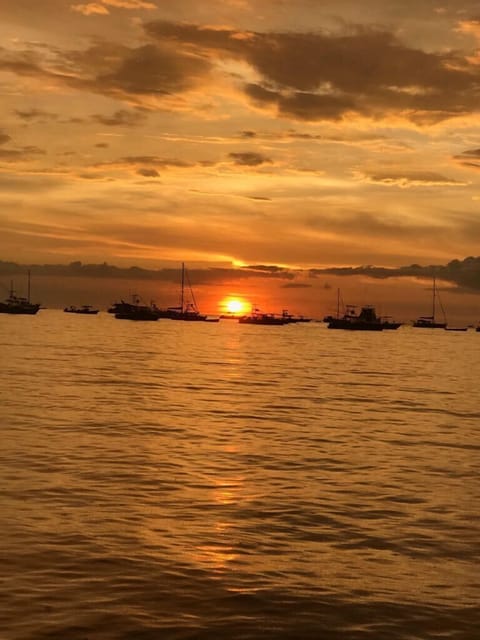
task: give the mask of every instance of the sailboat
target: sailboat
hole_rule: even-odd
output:
[[[168,307],[168,317],[175,320],[194,321],[209,321],[209,317],[199,312],[184,263],[182,263],[181,280],[181,290],[180,305],[177,307]],[[187,287],[191,299],[187,301],[186,294],[186,289]]]
[[[436,281],[435,276],[433,276],[432,297],[432,312],[430,316],[422,316],[418,317],[416,321],[413,322],[413,327],[420,328],[440,328],[445,329],[447,325],[446,319],[442,322],[437,321],[435,316],[436,310],[436,299],[438,296],[436,289]],[[445,313],[442,305],[440,299],[439,300],[440,306],[442,310],[445,319]]]
[[[0,303],[0,313],[19,315],[35,315],[41,307],[41,303],[34,303],[30,302],[30,270],[28,273],[28,293],[27,297],[16,296],[13,287],[13,280],[11,283],[9,297],[4,301]]]

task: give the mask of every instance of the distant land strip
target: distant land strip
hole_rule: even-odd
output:
[[[338,267],[299,269],[293,269],[272,265],[251,265],[239,267],[223,267],[215,266],[189,269],[190,273],[195,279],[196,284],[212,284],[232,279],[269,278],[290,281],[300,278],[313,278],[326,275],[345,276],[365,276],[375,279],[399,278],[406,277],[422,279],[428,279],[434,276],[439,280],[454,283],[459,289],[474,292],[480,292],[480,257],[467,257],[462,260],[455,259],[444,265],[425,265],[415,264],[393,268],[364,265],[353,267]],[[178,282],[180,267],[172,268],[148,269],[136,266],[126,267],[119,267],[105,263],[98,264],[85,264],[80,261],[75,261],[68,264],[23,264],[0,260],[0,276],[12,276],[29,272],[33,275],[42,276],[51,276],[129,279],[171,282]]]

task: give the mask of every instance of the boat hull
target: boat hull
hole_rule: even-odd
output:
[[[339,319],[334,319],[329,322],[328,327],[330,329],[338,329],[356,331],[381,331],[385,328],[381,323],[367,322],[355,321]]]
[[[21,306],[9,305],[3,302],[0,306],[0,313],[14,315],[34,315],[40,310],[40,305]]]
[[[158,321],[158,316],[149,310],[133,310],[131,311],[126,311],[115,314],[115,318],[121,320],[144,321]]]
[[[442,322],[430,321],[418,320],[413,323],[413,327],[415,328],[438,329],[445,329],[447,326],[447,324]]]
[[[289,323],[281,318],[277,317],[256,317],[247,316],[239,318],[238,322],[241,324],[259,325],[276,326],[284,325]]]
[[[94,309],[74,308],[65,308],[64,311],[65,313],[69,313],[83,315],[96,315],[100,312],[99,311],[98,309]]]

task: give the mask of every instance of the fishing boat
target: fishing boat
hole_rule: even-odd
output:
[[[357,314],[355,305],[346,305],[346,309],[343,316],[331,319],[328,324],[328,329],[339,329],[361,331],[382,331],[384,328],[384,324],[380,318],[376,314],[375,308],[370,305],[363,306],[359,314]]]
[[[383,329],[386,330],[395,330],[404,324],[402,322],[398,322],[392,319],[392,317],[388,316],[382,316],[380,319],[383,325]]]
[[[167,311],[169,319],[188,321],[218,321],[220,318],[209,320],[210,317],[204,314],[201,314],[197,306],[187,271],[184,263],[182,263],[181,278],[181,282],[180,305],[176,307],[169,307]],[[186,289],[188,289],[189,299],[187,299]]]
[[[356,311],[356,305],[345,305],[343,315],[340,314],[340,290],[337,290],[337,311],[336,316],[329,315],[324,318],[324,322],[328,322],[328,329],[337,329],[363,331],[381,331],[385,328],[384,323],[376,314],[375,308],[370,305],[363,306],[359,314]]]
[[[150,305],[141,305],[139,296],[133,295],[131,304],[122,300],[118,303],[115,303],[115,310],[114,314],[116,319],[138,321],[157,321],[159,317],[154,308]]]
[[[294,315],[288,312],[289,311],[285,309],[283,310],[282,311],[282,318],[284,318],[286,324],[287,323],[304,323],[311,322],[311,318],[306,317],[302,315]]]
[[[416,319],[413,323],[413,327],[418,328],[441,328],[445,329],[447,326],[447,322],[445,316],[445,312],[442,305],[436,289],[436,281],[435,276],[433,276],[432,295],[432,312],[430,316],[421,316]],[[444,318],[444,322],[439,322],[436,318],[436,306],[437,298],[443,314]]]
[[[238,322],[242,324],[265,325],[276,325],[276,326],[288,324],[290,322],[282,315],[276,315],[272,313],[261,312],[258,308],[254,308],[250,314],[243,316],[239,317]]]
[[[15,295],[13,285],[13,281],[11,282],[9,295],[6,300],[0,303],[0,313],[16,315],[35,315],[41,307],[41,303],[34,303],[30,302],[30,272],[28,272],[28,292],[27,297],[23,297]]]
[[[130,303],[127,303],[122,300],[118,302],[115,302],[108,308],[107,312],[111,314],[121,313],[120,312]]]
[[[99,313],[99,309],[95,309],[90,305],[83,305],[79,307],[72,305],[68,306],[70,307],[65,307],[64,310],[65,313],[70,313],[86,315],[95,315]]]

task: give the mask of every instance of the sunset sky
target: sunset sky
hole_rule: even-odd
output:
[[[66,263],[77,261],[159,269],[184,261],[197,266],[240,267],[257,263],[301,270],[334,266],[436,264],[478,255],[480,233],[479,199],[480,141],[480,4],[466,0],[101,0],[0,0],[0,260],[28,263]]]

